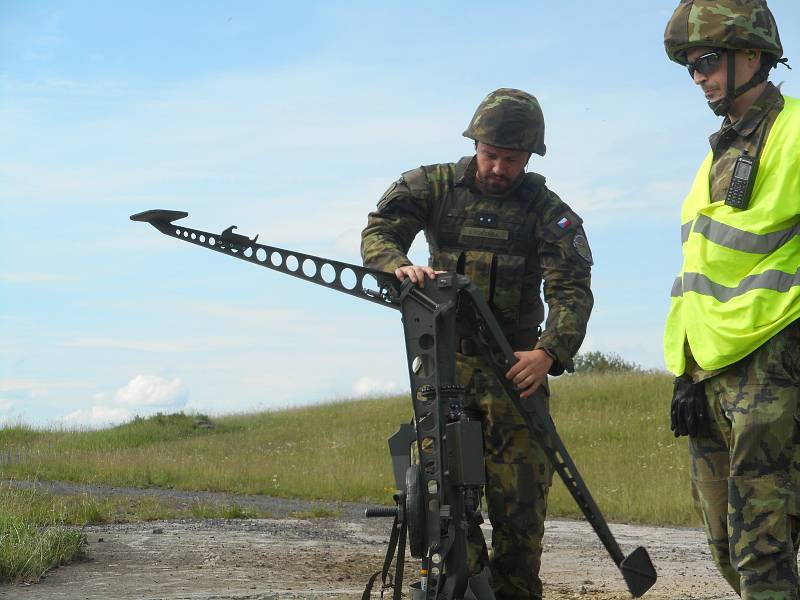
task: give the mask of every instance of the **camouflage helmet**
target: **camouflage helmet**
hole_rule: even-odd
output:
[[[544,156],[546,149],[544,142],[544,118],[540,105],[535,97],[521,90],[510,88],[501,88],[492,92],[479,104],[463,136],[496,147],[531,152]]]
[[[783,52],[776,22],[765,0],[681,0],[666,28],[664,35],[664,46],[671,61],[686,65],[686,50],[697,47],[721,48],[734,50],[747,49],[756,49],[774,56],[776,63],[783,56]]]

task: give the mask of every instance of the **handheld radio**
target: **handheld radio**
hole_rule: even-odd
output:
[[[758,158],[745,153],[739,156],[735,163],[730,185],[726,193],[725,204],[735,208],[743,210],[747,208],[750,200],[750,196],[752,192],[758,169]]]

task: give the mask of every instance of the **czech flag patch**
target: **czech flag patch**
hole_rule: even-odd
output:
[[[558,227],[562,229],[565,229],[569,227],[572,223],[567,217],[562,217],[557,223]]]

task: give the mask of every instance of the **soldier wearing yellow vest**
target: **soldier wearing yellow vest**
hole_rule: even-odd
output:
[[[800,203],[800,101],[786,97],[767,79],[770,69],[785,61],[774,16],[763,0],[682,0],[665,30],[665,48],[670,59],[685,66],[717,115],[725,117],[721,129],[710,137],[711,151],[702,164],[681,211],[683,267],[674,284],[664,340],[666,366],[677,376],[672,406],[672,428],[676,436],[688,434],[692,465],[692,492],[703,518],[712,555],[721,573],[740,596],[750,600],[798,600],[797,552],[800,541],[800,429]]]

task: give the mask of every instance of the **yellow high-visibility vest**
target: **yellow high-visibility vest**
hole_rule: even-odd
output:
[[[685,344],[687,340],[693,356],[700,368],[711,370],[727,366],[745,357],[800,317],[800,100],[786,97],[784,107],[774,123],[762,152],[749,207],[743,211],[724,205],[724,199],[710,198],[709,174],[712,160],[712,153],[706,157],[682,206],[681,223],[683,267],[673,286],[671,304],[665,327],[664,352],[667,369],[679,376],[685,371]]]

